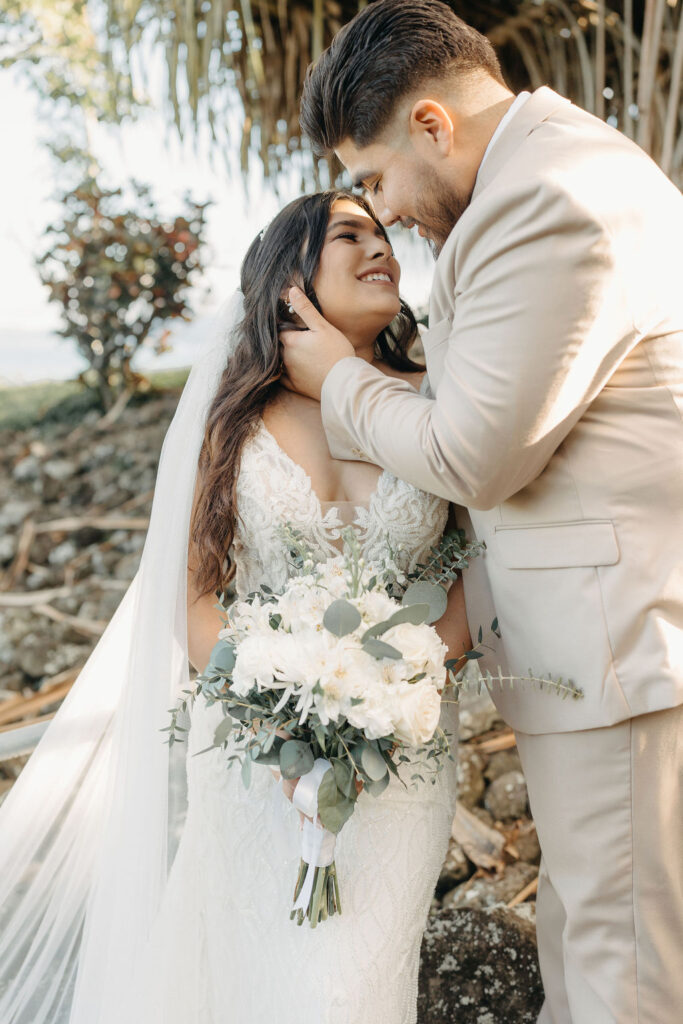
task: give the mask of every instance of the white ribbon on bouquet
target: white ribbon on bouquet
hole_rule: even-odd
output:
[[[331,765],[327,759],[317,758],[311,771],[301,777],[293,793],[292,802],[306,817],[303,824],[302,841],[302,859],[309,867],[300,893],[292,908],[296,910],[301,909],[305,911],[308,906],[312,892],[314,872],[311,868],[326,867],[334,862],[336,835],[318,823],[318,791],[323,778]]]

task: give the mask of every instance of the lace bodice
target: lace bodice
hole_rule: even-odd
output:
[[[339,504],[321,503],[313,488],[309,475],[287,455],[261,421],[257,430],[244,447],[237,487],[238,520],[233,551],[236,562],[236,588],[238,596],[244,596],[265,582],[274,590],[281,588],[288,576],[288,563],[280,532],[282,525],[287,522],[304,536],[318,558],[324,559],[338,555],[338,541],[341,529],[349,519],[359,532],[365,561],[378,561],[393,555],[400,569],[406,571],[422,560],[444,531],[449,503],[400,480],[388,471],[382,472],[368,503],[357,503],[354,516],[343,515]]]

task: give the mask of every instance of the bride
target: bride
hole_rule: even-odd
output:
[[[187,745],[170,747],[161,741],[169,710],[189,683],[188,660],[199,671],[206,665],[222,624],[214,594],[230,585],[239,598],[265,584],[277,590],[287,579],[288,565],[279,530],[287,522],[301,532],[320,560],[338,554],[342,526],[356,526],[366,562],[392,553],[404,571],[414,567],[440,538],[448,519],[448,504],[364,462],[341,462],[329,456],[318,404],[287,389],[279,353],[278,328],[288,319],[287,290],[297,283],[352,343],[357,355],[420,389],[422,369],[406,355],[416,335],[415,318],[398,296],[400,269],[383,228],[365,201],[334,190],[292,201],[253,242],[242,265],[241,289],[228,312],[228,328],[192,371],[163,447],[148,537],[138,573],[110,625],[0,812],[0,1021],[8,1024],[322,1024],[415,1024],[420,941],[447,844],[455,807],[455,767],[448,761],[434,786],[405,787],[394,777],[379,799],[363,792],[337,843],[336,859],[344,910],[315,929],[295,926],[289,915],[300,854],[299,813],[290,801],[295,783],[279,783],[262,767],[246,790],[223,750],[205,752],[223,712],[198,698],[188,718]],[[452,657],[470,646],[460,581],[450,588],[447,610],[437,627]],[[453,704],[442,704],[441,725],[455,737],[458,718]]]

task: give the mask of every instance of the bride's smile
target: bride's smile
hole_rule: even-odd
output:
[[[400,310],[399,285],[401,271],[389,241],[381,225],[351,199],[340,198],[333,204],[317,274],[314,283],[315,292],[325,318],[343,332],[356,349],[372,348],[378,333],[388,326]]]

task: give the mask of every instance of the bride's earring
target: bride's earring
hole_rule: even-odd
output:
[[[294,308],[291,303],[289,303],[287,309],[288,307],[288,311],[290,314],[294,314],[295,311]]]

